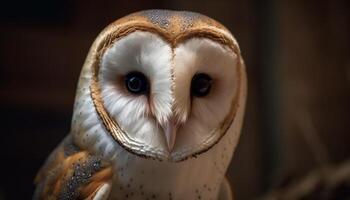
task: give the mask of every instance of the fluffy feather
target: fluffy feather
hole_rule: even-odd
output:
[[[99,77],[102,92],[101,92],[105,107],[122,128],[130,136],[138,141],[142,141],[145,146],[156,147],[160,146],[160,149],[167,149],[166,145],[164,141],[163,131],[158,124],[164,124],[168,119],[172,111],[171,109],[173,98],[171,87],[172,82],[171,77],[171,62],[172,54],[170,46],[156,35],[148,32],[135,32],[114,43],[112,47],[106,51],[102,59]],[[124,81],[124,77],[129,73],[134,71],[142,72],[147,77],[150,82],[151,89],[149,98],[145,95],[133,95],[125,90]]]
[[[179,133],[177,138],[175,150],[172,154],[179,156],[200,149],[205,149],[209,138],[218,136],[217,130],[231,109],[233,99],[237,90],[237,64],[238,62],[237,55],[230,50],[208,39],[199,38],[195,38],[187,41],[175,49],[174,66],[174,74],[175,80],[174,84],[175,102],[175,109],[174,111],[183,123],[178,131]],[[190,88],[192,77],[197,73],[207,73],[213,80],[212,88],[208,96],[202,97],[191,97],[190,92]]]

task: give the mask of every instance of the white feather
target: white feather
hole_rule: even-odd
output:
[[[191,151],[193,147],[200,145],[202,140],[209,134],[228,112],[228,104],[236,90],[237,83],[235,71],[237,58],[231,51],[209,40],[201,39],[191,39],[174,49],[175,55],[172,55],[171,48],[162,39],[151,33],[135,32],[115,42],[113,46],[108,49],[103,57],[99,76],[103,99],[106,109],[128,134],[132,135],[139,140],[154,148],[164,149],[163,132],[157,124],[168,118],[172,113],[171,105],[175,104],[177,113],[181,117],[183,123],[179,130],[175,150],[180,155]],[[196,190],[201,191],[207,199],[215,199],[218,194],[223,177],[237,143],[242,122],[245,98],[245,93],[240,96],[240,100],[236,119],[227,133],[216,145],[207,152],[199,155],[196,159],[189,159],[180,163],[162,162],[141,158],[127,152],[115,142],[103,125],[92,102],[89,89],[91,77],[91,65],[87,64],[83,70],[78,87],[72,125],[72,133],[79,146],[112,161],[115,173],[110,198],[124,198],[128,190],[120,191],[119,186],[125,187],[128,185],[139,190],[140,185],[143,185],[143,189],[148,198],[155,192],[159,199],[168,198],[169,191],[176,195],[175,199],[193,199],[197,198]],[[152,88],[151,92],[152,96],[150,100],[142,96],[137,97],[127,94],[116,79],[126,74],[131,70],[137,70],[143,72],[151,81]],[[213,94],[207,98],[191,100],[189,92],[190,83],[194,73],[201,71],[207,73],[218,80],[213,87]],[[245,82],[241,84],[241,91],[245,92]],[[210,194],[202,183],[206,183],[206,187],[211,189]],[[173,67],[175,80],[171,79]],[[135,194],[134,198],[138,199],[140,193]],[[156,184],[148,184],[151,179]],[[149,116],[155,114],[154,118]],[[129,182],[132,177],[133,182]]]
[[[219,133],[216,132],[222,123],[228,115],[232,108],[232,102],[236,93],[238,80],[237,77],[237,66],[238,62],[237,55],[228,48],[216,43],[209,39],[197,38],[193,38],[181,44],[175,49],[174,66],[174,74],[175,80],[174,84],[175,102],[175,112],[179,115],[181,119],[186,119],[178,131],[178,135],[176,139],[175,150],[172,154],[179,157],[205,148],[209,145],[208,141],[215,142]],[[213,80],[212,87],[209,94],[204,97],[191,97],[190,92],[190,88],[192,77],[197,73],[207,73]]]
[[[148,32],[135,32],[114,43],[103,55],[99,77],[102,92],[101,92],[105,107],[108,111],[119,124],[122,129],[126,131],[128,135],[137,141],[141,141],[146,146],[155,147],[166,150],[166,146],[164,140],[163,131],[159,128],[159,124],[164,124],[170,116],[173,99],[171,88],[172,83],[171,76],[171,66],[172,52],[170,46],[156,35]],[[134,95],[130,94],[125,90],[123,78],[132,71],[137,71],[142,73],[147,77],[150,82],[150,97],[143,95]],[[151,115],[154,115],[156,122],[154,119]]]
[[[111,189],[111,185],[110,183],[106,183],[101,186],[100,187],[93,198],[93,200],[107,200],[110,194]]]

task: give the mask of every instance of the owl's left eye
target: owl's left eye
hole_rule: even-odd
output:
[[[148,80],[144,74],[140,72],[131,72],[125,76],[125,85],[128,91],[134,94],[147,94],[149,90],[149,84]]]

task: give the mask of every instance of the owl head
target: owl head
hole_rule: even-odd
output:
[[[238,139],[242,121],[246,96],[246,83],[245,68],[238,45],[231,33],[222,25],[212,19],[197,13],[160,10],[150,10],[135,13],[115,21],[103,30],[93,44],[88,55],[81,74],[77,92],[72,125],[73,134],[80,145],[91,146],[96,150],[105,154],[116,155],[118,151],[124,150],[141,157],[177,162],[203,153],[209,150],[227,134],[231,134]],[[236,147],[234,143],[232,150]]]

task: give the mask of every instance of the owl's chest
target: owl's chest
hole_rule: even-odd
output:
[[[187,161],[176,163],[160,162],[137,157],[130,154],[115,160],[115,169],[112,192],[110,199],[133,199],[137,200],[144,199],[210,199],[217,199],[218,191],[219,191],[223,176],[217,166],[202,159],[191,159]]]

